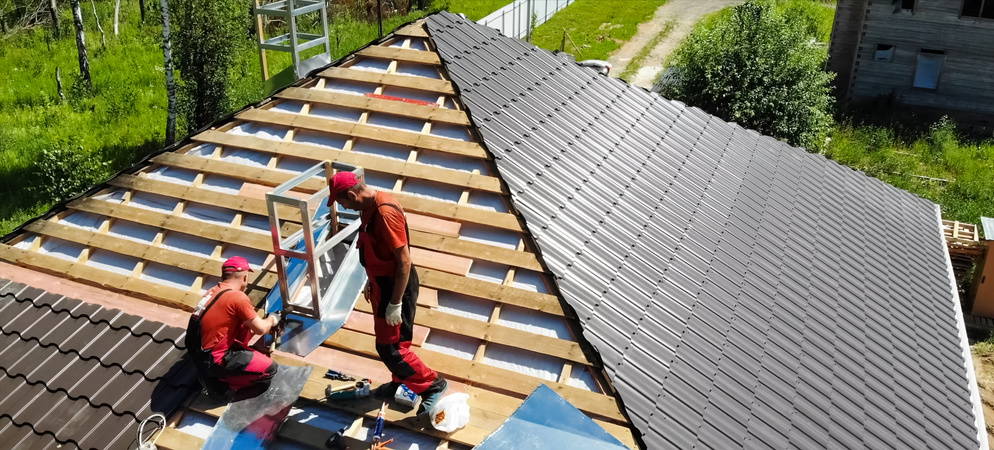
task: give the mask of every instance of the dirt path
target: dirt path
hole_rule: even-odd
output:
[[[634,37],[607,59],[613,65],[611,76],[616,77],[622,73],[629,62],[659,33],[665,28],[668,22],[675,21],[675,26],[652,50],[635,76],[630,81],[633,85],[649,88],[662,69],[662,64],[667,56],[675,49],[677,44],[690,33],[696,23],[706,14],[743,2],[745,0],[669,0],[666,4],[658,8],[650,21],[640,24]]]

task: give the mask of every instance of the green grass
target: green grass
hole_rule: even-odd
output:
[[[978,224],[981,216],[994,216],[994,140],[974,140],[958,136],[951,121],[940,121],[928,131],[911,137],[899,137],[891,128],[867,125],[857,126],[846,124],[839,125],[830,134],[831,141],[824,147],[824,153],[834,160],[937,203],[941,206],[943,218]]]
[[[506,5],[510,4],[514,0],[448,0],[444,2],[436,2],[436,6],[452,12],[465,14],[470,21],[477,21]]]
[[[549,50],[559,50],[562,43],[564,28],[572,40],[566,39],[565,51],[574,54],[578,60],[585,59],[597,59],[606,60],[610,54],[634,36],[640,23],[651,19],[656,9],[665,4],[667,0],[578,0],[555,15],[547,22],[535,28],[532,41],[534,45]]]
[[[663,29],[654,36],[650,40],[629,62],[622,73],[618,77],[628,82],[641,68],[645,60],[660,42],[671,33],[677,24],[673,19],[664,24]]]
[[[59,201],[41,188],[52,183],[40,176],[36,165],[44,151],[67,147],[110,164],[95,178],[103,179],[163,146],[166,103],[160,19],[156,2],[149,2],[145,24],[141,24],[137,1],[121,2],[120,36],[113,36],[113,0],[98,0],[96,4],[108,45],[103,50],[88,1],[82,5],[94,90],[90,93],[71,87],[79,73],[71,10],[60,2],[62,25],[62,39],[52,40],[49,28],[39,27],[0,38],[0,121],[0,236],[43,212]],[[230,112],[264,98],[260,60],[253,41],[245,46],[230,74]],[[329,22],[333,61],[378,38],[377,22],[337,16]],[[483,17],[511,0],[435,0],[428,12],[444,9],[465,13],[471,18]],[[290,65],[289,53],[267,52],[268,64],[272,75]],[[414,11],[409,15],[391,15],[384,19],[384,33],[427,13]],[[55,76],[56,67],[61,68],[62,80],[68,100],[61,102],[56,91]],[[177,129],[179,139],[185,130]]]

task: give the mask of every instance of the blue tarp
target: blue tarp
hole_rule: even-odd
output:
[[[539,449],[546,450],[556,448],[572,450],[585,449],[628,449],[621,442],[547,386],[540,385],[502,426],[475,448],[481,450],[516,449]]]

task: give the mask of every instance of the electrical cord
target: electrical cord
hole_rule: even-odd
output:
[[[155,442],[160,437],[166,426],[166,419],[162,414],[156,413],[141,422],[137,432],[137,441],[139,444],[139,450],[156,450]],[[143,440],[142,432],[144,429],[147,422],[156,418],[161,419],[161,424],[158,431],[160,431],[158,435],[151,442],[147,443]]]

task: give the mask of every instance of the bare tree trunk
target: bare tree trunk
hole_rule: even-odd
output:
[[[56,77],[58,94],[61,100],[65,102],[66,98],[64,94],[63,88],[61,80],[61,72],[59,67],[57,67],[56,73]]]
[[[99,16],[98,18],[94,0],[90,0],[92,8],[93,13],[98,30],[100,32],[101,36],[102,47],[105,49],[106,47],[106,43],[105,34],[100,23]]]
[[[114,35],[118,37],[119,27],[119,12],[120,8],[121,0],[116,0],[115,6],[114,19]]]
[[[58,11],[56,0],[49,0],[49,9],[52,19],[53,27],[55,34],[56,39],[60,38],[61,30],[61,24],[59,16]]]
[[[88,86],[92,86],[92,81],[91,79],[84,34],[82,15],[80,7],[80,0],[70,0],[71,6],[73,11],[74,25],[76,32],[77,49],[81,75]]]
[[[4,34],[4,36],[7,32],[7,25],[5,20],[4,20],[2,16],[0,16],[0,33]]]
[[[140,12],[141,21],[144,25],[145,19],[145,12],[146,14],[145,5],[145,0],[139,0]]]
[[[171,42],[169,12],[167,0],[160,0],[163,26],[163,42],[164,64],[167,92],[167,117],[165,145],[170,145],[175,142],[175,134],[177,107],[176,86],[173,71],[173,62],[171,50]]]

